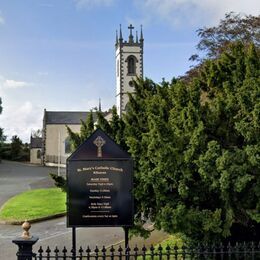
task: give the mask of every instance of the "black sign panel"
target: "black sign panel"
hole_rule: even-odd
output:
[[[131,226],[133,223],[133,200],[132,196],[133,180],[133,163],[131,157],[125,152],[106,135],[100,130],[98,130],[88,139],[68,158],[67,165],[67,180],[68,184],[67,211],[67,227],[121,226]],[[86,158],[84,161],[82,157]]]

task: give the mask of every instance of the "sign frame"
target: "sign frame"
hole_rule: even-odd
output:
[[[133,160],[129,154],[122,150],[122,148],[118,145],[107,135],[102,130],[98,129],[83,143],[76,150],[67,160],[67,166],[66,170],[67,180],[67,227],[77,228],[78,227],[123,227],[128,228],[133,226],[134,216],[134,201],[132,192],[133,190]],[[75,178],[75,170],[77,165],[86,166],[86,168],[93,166],[93,162],[100,166],[109,166],[118,165],[123,169],[123,173],[115,173],[111,170],[106,171],[107,178],[114,187],[110,190],[111,194],[116,194],[116,196],[111,196],[111,210],[110,215],[100,215],[101,217],[85,220],[78,220],[72,216],[73,212],[77,212],[76,205],[71,202],[73,198],[71,194],[75,193],[74,187],[75,183],[75,179],[71,180],[71,177]],[[90,204],[88,194],[90,194],[90,189],[86,188],[83,193],[84,197],[76,202],[81,205],[83,200],[86,204],[84,211],[79,206],[79,213],[88,214],[88,209]],[[87,184],[88,178],[92,178],[94,172],[88,174],[81,178]],[[101,136],[105,142],[99,146],[94,142]],[[114,212],[119,215],[113,219],[105,218],[105,216],[116,216]],[[126,190],[122,190],[122,187],[126,187]],[[85,156],[80,156],[82,152]],[[81,189],[84,187],[80,184]],[[102,151],[100,148],[101,145]]]

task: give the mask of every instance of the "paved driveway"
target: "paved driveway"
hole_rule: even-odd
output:
[[[35,166],[22,163],[3,161],[0,165],[0,206],[11,197],[23,191],[38,188],[53,187],[53,182],[48,174],[51,172],[55,173],[58,170],[54,168]],[[64,217],[59,218],[32,224],[31,234],[40,238],[39,242],[35,246],[35,251],[39,250],[39,246],[43,246],[45,250],[48,245],[52,248],[58,246],[61,250],[65,245],[69,250],[71,247],[71,229],[66,227],[66,218]],[[77,247],[82,245],[86,250],[87,244],[93,249],[96,245],[100,246],[104,245],[106,246],[117,243],[125,238],[122,228],[77,228]],[[22,231],[21,226],[7,225],[0,225],[0,260],[12,260],[16,259],[17,246],[14,245],[11,241],[16,237],[21,236]],[[167,236],[165,233],[155,231],[150,240],[145,241],[141,239],[134,239],[130,244],[132,248],[136,243],[140,248],[144,243],[148,245],[152,243],[157,243]],[[62,173],[64,175],[64,168]]]
[[[50,172],[57,173],[57,168],[46,167],[33,165],[24,163],[7,161],[3,160],[0,164],[0,207],[11,197],[24,191],[32,189],[50,187],[54,186],[52,179],[48,176]]]

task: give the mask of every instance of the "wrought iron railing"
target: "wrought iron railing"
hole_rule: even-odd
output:
[[[117,249],[114,247],[106,248],[104,245],[101,249],[97,247],[92,250],[88,247],[85,249],[81,247],[74,251],[75,243],[72,250],[68,250],[65,246],[61,249],[56,248],[52,249],[49,246],[45,249],[41,247],[36,251],[33,250],[33,246],[35,246],[39,238],[35,236],[31,236],[29,232],[31,226],[29,222],[25,221],[22,226],[23,230],[24,230],[21,236],[11,241],[18,246],[18,250],[16,254],[18,260],[47,260],[54,259],[58,260],[60,259],[67,260],[65,259],[84,260],[104,260],[108,259],[115,260],[168,260],[172,259],[176,260],[183,259],[202,259],[209,260],[214,259],[245,260],[249,259],[260,260],[260,242],[251,242],[219,244],[200,244],[196,246],[183,246],[181,247],[169,245],[164,248],[161,246],[156,247],[152,246],[148,248],[144,246],[141,248],[135,247],[131,250],[129,247],[123,248],[120,245]]]
[[[131,250],[130,248],[123,249],[120,245],[116,250],[114,247],[108,248],[103,247],[101,248],[96,247],[96,248],[92,250],[88,247],[84,250],[81,246],[75,253],[73,250],[69,250],[65,247],[61,249],[56,248],[52,250],[48,247],[45,251],[41,246],[34,258],[37,260],[50,259],[73,259],[81,260],[85,259],[88,260],[92,259],[99,260],[104,260],[108,259],[115,260],[131,259],[144,260],[155,260],[186,259],[205,259],[209,260],[214,259],[260,259],[260,243],[255,243],[253,242],[249,243],[243,242],[245,243],[236,243],[232,245],[231,243],[226,244],[200,245],[192,247],[188,247],[168,246],[164,248],[160,246],[156,248],[152,246],[149,248],[143,247],[141,248],[135,247]]]

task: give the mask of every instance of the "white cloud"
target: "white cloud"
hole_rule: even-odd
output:
[[[8,136],[9,141],[13,135],[17,135],[25,142],[29,142],[30,135],[32,129],[37,129],[42,128],[43,109],[37,106],[35,106],[29,101],[22,103],[15,102],[15,103],[9,105],[6,101],[6,104],[0,118],[1,122],[1,127],[4,128],[4,134]]]
[[[80,8],[90,8],[94,6],[109,6],[113,4],[114,0],[74,0],[74,3],[75,1],[77,7]]]
[[[168,21],[171,25],[180,27],[193,25],[195,27],[204,25],[209,26],[213,25],[218,23],[220,19],[224,17],[225,13],[232,11],[239,13],[250,14],[255,15],[259,15],[260,7],[260,1],[256,0],[246,0],[248,1],[240,0],[188,0],[142,0],[144,1],[135,0],[135,4],[142,10],[143,14],[145,20],[153,21],[158,19],[162,21]]]
[[[31,131],[34,130],[41,129],[42,127],[43,112],[44,108],[40,106],[34,104],[30,101],[20,102],[19,99],[15,100],[12,100],[7,97],[3,98],[3,111],[0,117],[0,127],[4,129],[4,134],[7,135],[9,141],[13,135],[16,135],[24,141],[22,142],[29,142]],[[67,106],[58,108],[58,110],[71,111],[87,111],[94,108],[94,107],[98,107],[99,101],[98,99],[81,99],[78,103],[68,109]],[[112,105],[114,100],[112,99],[105,98],[101,100],[102,102],[102,110],[104,111],[109,109]]]
[[[14,89],[24,87],[33,85],[32,84],[32,83],[21,81],[12,80],[6,79],[3,83],[4,88]]]

